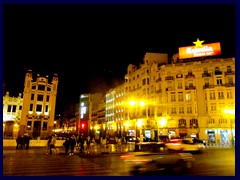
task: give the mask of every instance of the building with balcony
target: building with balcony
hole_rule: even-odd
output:
[[[156,53],[147,53],[144,58],[144,62],[138,67],[129,63],[125,77],[125,82],[122,86],[122,106],[117,99],[118,96],[117,89],[121,86],[110,89],[106,95],[106,116],[107,128],[109,132],[119,132],[122,128],[127,134],[138,135],[142,135],[152,138],[156,138],[160,135],[178,136],[183,137],[189,136],[196,137],[207,140],[211,143],[218,143],[225,144],[229,143],[235,139],[235,116],[225,111],[228,110],[235,110],[235,58],[208,58],[185,62],[180,62],[172,64],[167,64],[167,56],[163,54],[159,55]],[[135,106],[129,106],[128,104],[131,100],[135,100]],[[137,104],[141,102],[145,102],[145,107]]]

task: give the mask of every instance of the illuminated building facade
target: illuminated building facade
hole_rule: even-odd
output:
[[[211,143],[226,144],[230,143],[235,140],[235,119],[234,115],[235,109],[235,58],[206,58],[199,60],[195,59],[186,63],[182,62],[171,64],[166,63],[167,57],[165,54],[151,53],[147,53],[144,58],[144,63],[140,67],[130,64],[125,78],[125,83],[118,87],[109,90],[106,95],[106,119],[108,131],[117,133],[122,129],[129,135],[143,135],[150,138],[156,138],[160,135],[178,136],[183,137],[189,136],[207,140]],[[123,86],[121,93],[117,93],[117,89]],[[131,100],[135,101],[134,106],[128,104]],[[140,106],[140,102],[145,102],[145,106]]]
[[[5,96],[3,96],[3,137],[6,138],[16,138],[19,128],[19,123],[21,115],[22,110],[22,106],[23,102],[22,94],[20,92],[18,97],[11,97],[8,92],[7,91]]]
[[[57,91],[58,81],[58,75],[54,73],[51,83],[48,82],[49,79],[48,76],[42,78],[38,73],[35,83],[33,80],[33,75],[31,70],[28,70],[25,76],[24,88],[23,97],[22,111],[21,115],[20,124],[19,135],[27,133],[34,139],[39,137],[41,138],[45,138],[52,134],[54,125],[55,111]]]

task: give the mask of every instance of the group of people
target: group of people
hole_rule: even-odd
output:
[[[27,133],[23,135],[19,135],[16,139],[16,147],[17,151],[19,149],[29,149],[29,145],[31,137],[27,134]]]
[[[71,135],[71,136],[66,138],[65,142],[63,144],[65,148],[65,154],[73,155],[74,151],[74,149],[79,149],[79,152],[82,153],[87,152],[85,153],[90,153],[92,150],[92,146],[95,145],[95,140],[89,136],[86,138],[85,139],[82,135],[80,136]]]

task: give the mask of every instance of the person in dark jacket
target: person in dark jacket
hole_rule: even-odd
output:
[[[84,151],[84,139],[82,135],[81,135],[78,140],[78,143],[80,147],[80,153],[83,153]]]
[[[23,137],[24,136],[19,135],[16,140],[16,149],[22,149]]]
[[[70,145],[70,139],[68,136],[63,144],[65,148],[65,154],[67,155],[69,151]]]
[[[73,155],[74,150],[76,143],[76,139],[74,135],[73,134],[70,138],[70,142],[69,140],[70,144],[70,154],[68,155]]]
[[[28,149],[29,149],[29,145],[31,137],[28,135],[28,133],[27,133],[25,134],[24,135],[23,140],[25,143],[25,148]]]

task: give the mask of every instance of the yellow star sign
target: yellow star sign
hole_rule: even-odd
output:
[[[197,46],[195,47],[202,47],[202,42],[203,44],[204,40],[203,41],[199,41],[198,37],[196,42],[192,42]]]

